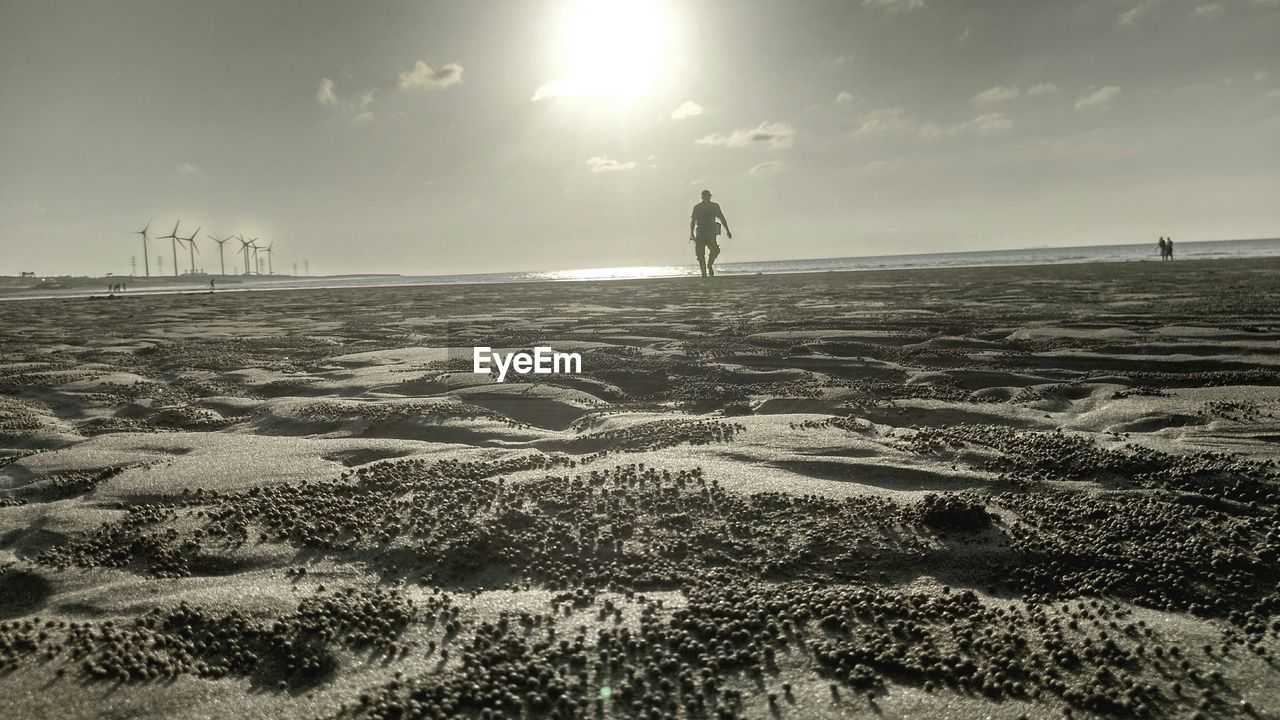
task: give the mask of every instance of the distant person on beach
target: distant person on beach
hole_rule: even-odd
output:
[[[1173,248],[1173,242],[1171,237],[1165,239],[1165,250],[1167,260],[1172,260],[1174,251]]]
[[[702,190],[701,195],[702,201],[693,207],[690,226],[690,241],[694,243],[702,277],[714,276],[713,265],[720,252],[717,240],[722,222],[727,237],[732,240],[732,234],[719,204],[711,201],[712,193],[708,190]]]
[[[1166,259],[1166,243],[1165,239],[1162,235],[1158,240],[1157,246],[1159,255],[1162,260]]]
[[[215,290],[215,278],[210,278],[210,283],[209,287],[211,293]]]

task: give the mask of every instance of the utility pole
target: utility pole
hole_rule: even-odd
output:
[[[295,261],[292,264],[292,273],[295,278],[298,274],[298,265]]]
[[[163,274],[163,256],[157,256],[158,274]]]
[[[309,259],[305,260],[304,261],[304,269],[306,276],[310,276],[309,261]]]
[[[131,266],[131,277],[136,276],[136,268],[137,260],[136,256],[131,256],[130,262]]]

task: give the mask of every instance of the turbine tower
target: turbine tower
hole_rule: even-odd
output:
[[[260,267],[258,253],[261,249],[256,243],[259,239],[257,236],[250,241],[252,248],[255,272],[255,274],[260,275]]]
[[[189,237],[179,239],[188,245],[189,252],[190,256],[191,268],[190,274],[194,276],[194,254],[199,252],[195,239],[199,231],[203,228],[198,227],[196,231]]]
[[[163,236],[157,239],[171,239],[174,262],[174,276],[177,277],[179,273],[176,251],[179,238],[176,234],[180,224],[180,220],[179,220],[170,234]]]
[[[268,269],[268,275],[274,275],[273,270],[272,259],[274,255],[273,245],[274,247],[274,240],[272,240],[265,249],[267,255]]]
[[[151,218],[142,231],[135,231],[131,234],[138,234],[142,236],[144,247],[144,252],[143,256],[144,260],[144,266],[147,277],[150,277],[149,271],[148,248],[148,235],[149,227],[154,218]]]
[[[219,239],[209,234],[208,237],[218,244],[219,249],[221,273],[224,277],[226,275],[225,271],[224,244],[234,238],[234,235],[223,239]]]
[[[244,254],[244,275],[250,275],[249,263],[250,249],[252,246],[252,242],[244,239],[242,235],[236,237],[241,244],[241,248],[237,252]]]

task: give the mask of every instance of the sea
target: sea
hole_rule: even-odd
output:
[[[1100,262],[1160,262],[1155,243],[1104,246],[1056,247],[830,258],[716,263],[717,274],[721,276],[930,268],[1054,265]],[[637,266],[564,270],[416,276],[390,275],[329,276],[268,278],[255,276],[240,283],[230,278],[216,289],[220,292],[259,291],[269,290],[545,282],[586,281],[681,277],[698,275],[697,265],[693,262],[683,265]],[[1203,241],[1180,241],[1175,244],[1175,260],[1222,259],[1280,256],[1280,238]],[[103,294],[101,290],[70,289],[60,290],[37,289],[0,295],[1,300],[84,297]],[[128,295],[208,291],[188,280],[181,284],[149,286],[128,291]]]

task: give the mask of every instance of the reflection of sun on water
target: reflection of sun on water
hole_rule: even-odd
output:
[[[689,268],[680,266],[632,266],[630,267],[598,268],[545,272],[536,274],[540,279],[555,280],[604,280],[673,277],[689,274]]]
[[[654,82],[660,65],[669,48],[670,21],[656,0],[580,0],[571,6],[564,22],[560,44],[569,73],[562,86],[566,93],[598,99],[607,99],[630,105],[646,94]]]

